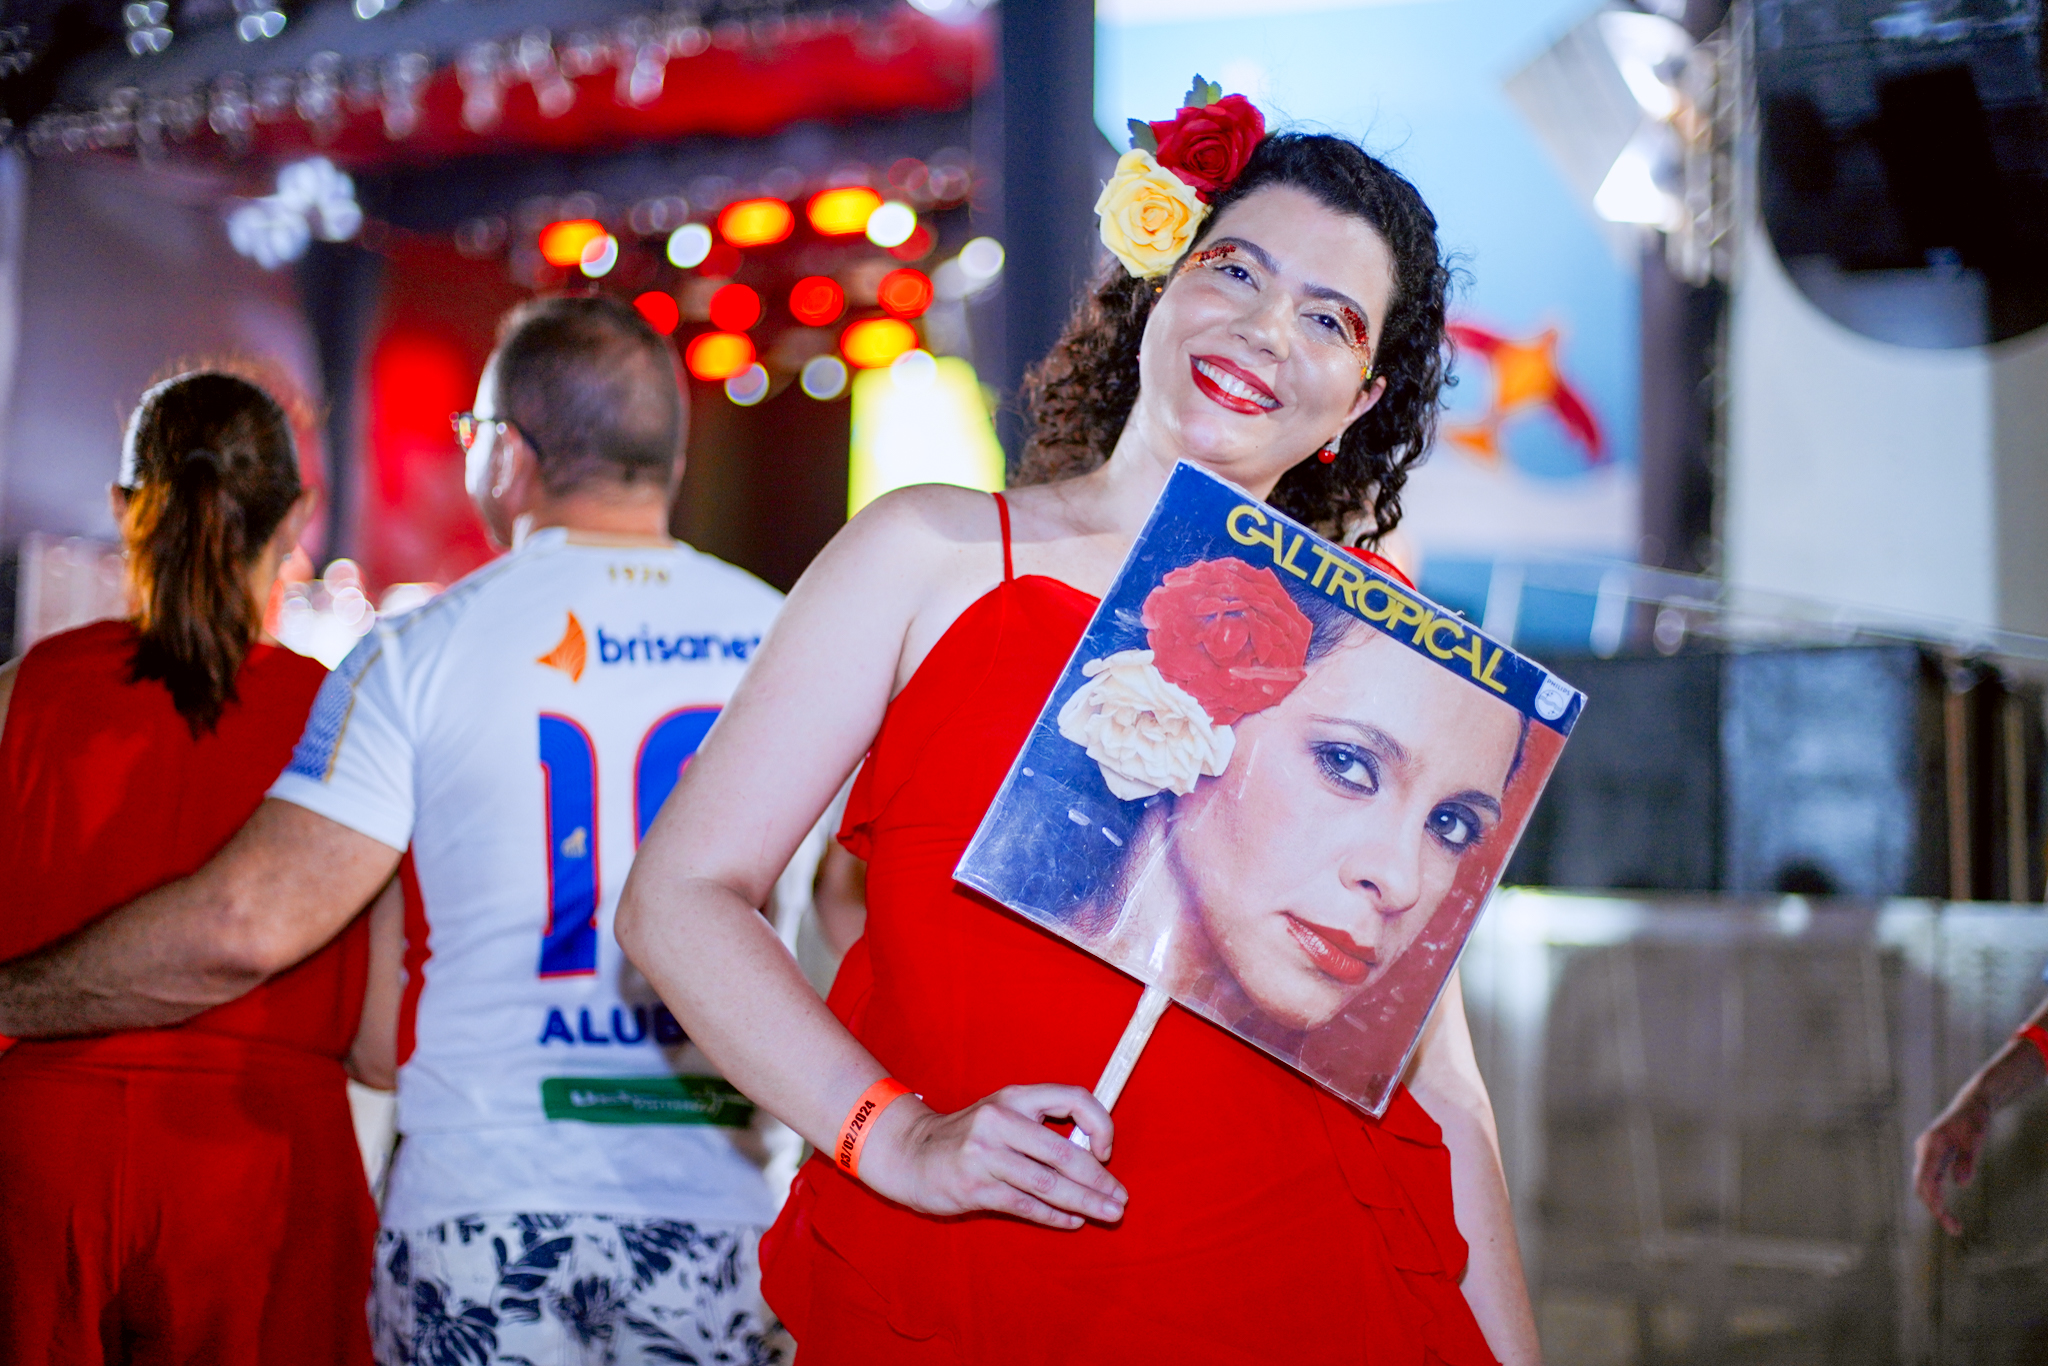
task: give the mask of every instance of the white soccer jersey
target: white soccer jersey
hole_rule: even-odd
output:
[[[561,1211],[757,1224],[773,1217],[744,1100],[689,1042],[614,941],[613,914],[637,844],[737,682],[781,602],[778,593],[741,571],[687,547],[623,548],[577,543],[551,528],[416,610],[379,624],[326,680],[289,767],[270,792],[405,852],[407,972],[399,1034],[398,1127],[403,1136],[384,1207],[386,1226],[413,1229],[471,1213]]]

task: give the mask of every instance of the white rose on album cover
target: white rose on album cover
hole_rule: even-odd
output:
[[[1144,982],[1373,1114],[1380,1114],[1583,706],[1583,696],[1543,667],[1484,636],[1468,622],[1223,480],[1181,463],[1043,708],[954,877]]]

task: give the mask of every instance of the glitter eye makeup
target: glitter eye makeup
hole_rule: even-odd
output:
[[[1190,269],[1211,264],[1237,254],[1237,246],[1233,243],[1225,243],[1194,253],[1188,258],[1184,269]]]
[[[1352,347],[1359,353],[1362,364],[1370,364],[1370,330],[1365,318],[1356,310],[1347,306],[1340,306],[1339,311],[1349,330]]]
[[[1331,300],[1343,326],[1344,341],[1357,356],[1363,377],[1369,380],[1372,372],[1371,337],[1370,325],[1361,311],[1353,306]],[[1192,253],[1184,259],[1178,273],[1184,273],[1203,267],[1210,267],[1242,255],[1243,243],[1227,240]],[[1272,262],[1258,248],[1252,247],[1251,254],[1269,270],[1274,269]],[[1328,291],[1312,291],[1327,295]]]

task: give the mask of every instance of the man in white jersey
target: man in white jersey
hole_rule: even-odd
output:
[[[205,870],[135,901],[56,951],[0,968],[0,1033],[70,1032],[167,1023],[234,996],[325,943],[396,869],[406,896],[406,980],[393,1029],[401,1135],[383,1210],[371,1319],[380,1362],[609,1360],[762,1363],[781,1359],[781,1336],[759,1300],[755,1245],[774,1208],[750,1151],[753,1108],[694,1048],[615,944],[611,920],[635,847],[735,685],[780,604],[775,590],[666,536],[666,512],[679,470],[685,410],[669,349],[630,308],[610,300],[555,298],[524,305],[507,318],[471,414],[460,415],[471,493],[505,555],[417,610],[380,624],[326,681],[291,763],[256,816]]]

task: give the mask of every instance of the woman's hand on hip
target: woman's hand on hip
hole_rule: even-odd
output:
[[[1053,1228],[1077,1229],[1087,1220],[1114,1223],[1124,1214],[1126,1190],[1101,1164],[1111,1155],[1112,1118],[1089,1091],[1064,1084],[1010,1086],[950,1115],[937,1113],[908,1095],[883,1111],[860,1157],[860,1179],[884,1196],[926,1214],[951,1215],[982,1211],[1005,1213]],[[1047,1119],[1071,1120],[1091,1137],[1086,1150],[1046,1126]]]

